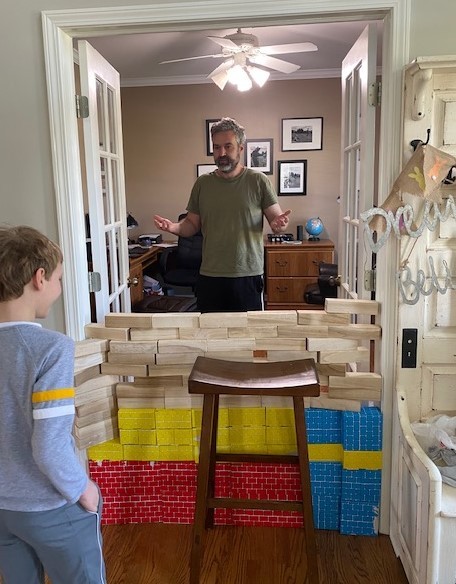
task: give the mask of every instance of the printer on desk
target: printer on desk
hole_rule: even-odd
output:
[[[138,237],[138,244],[142,246],[143,247],[150,247],[155,244],[161,243],[162,241],[162,235],[160,234],[143,234]]]

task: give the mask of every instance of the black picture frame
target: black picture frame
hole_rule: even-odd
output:
[[[196,167],[196,173],[197,177],[199,177],[205,174],[207,174],[217,169],[217,165],[213,164],[197,164]]]
[[[273,139],[267,138],[265,139],[247,139],[244,146],[245,152],[245,166],[259,171],[265,174],[273,174]]]
[[[277,191],[279,196],[299,196],[307,194],[307,160],[289,160],[285,161],[278,161],[278,187]]]
[[[282,151],[299,151],[322,150],[323,146],[323,117],[315,117],[311,118],[286,118],[282,119]]]
[[[219,121],[219,119],[206,119],[205,124],[206,122],[206,146],[207,156],[212,156],[213,154],[213,146],[211,134],[211,128],[214,123]]]

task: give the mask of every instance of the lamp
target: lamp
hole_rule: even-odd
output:
[[[127,229],[131,229],[139,226],[139,224],[136,219],[132,216],[130,212],[127,212]]]
[[[237,86],[238,91],[248,91],[253,87],[252,80],[260,87],[264,85],[270,76],[269,72],[256,66],[247,65],[246,56],[244,53],[236,53],[233,57],[224,62],[211,73],[209,77],[222,91],[228,82]]]

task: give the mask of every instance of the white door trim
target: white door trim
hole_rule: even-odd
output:
[[[84,219],[76,118],[74,112],[73,38],[145,31],[187,30],[214,27],[247,25],[251,26],[313,22],[384,19],[382,120],[380,130],[379,191],[383,200],[397,173],[401,159],[401,137],[397,129],[401,127],[402,101],[402,71],[409,58],[409,43],[411,0],[309,0],[305,3],[301,0],[256,0],[247,2],[237,0],[229,4],[222,0],[213,0],[208,11],[208,1],[190,2],[183,0],[172,3],[159,3],[149,6],[95,8],[45,11],[42,18],[54,174],[60,241],[65,256],[64,291],[66,332],[77,341],[84,338],[84,323],[90,320],[86,254],[84,239]],[[383,350],[379,358],[380,366],[384,379],[383,405],[384,421],[384,465],[380,530],[387,534],[389,526],[389,483],[391,456],[391,409],[395,375],[396,317],[397,307],[394,269],[397,253],[395,241],[391,241],[378,255],[377,267],[378,277],[377,299],[385,306],[381,318],[383,330]]]

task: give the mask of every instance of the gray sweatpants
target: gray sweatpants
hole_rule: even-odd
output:
[[[106,584],[105,570],[102,552],[102,543],[100,527],[101,511],[101,498],[98,513],[89,513],[78,503],[61,507],[53,510],[38,512],[25,512],[0,510],[0,570],[4,584],[44,584],[45,571],[53,584]]]

